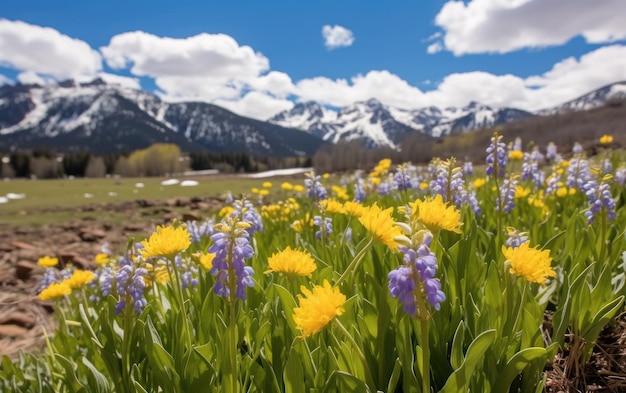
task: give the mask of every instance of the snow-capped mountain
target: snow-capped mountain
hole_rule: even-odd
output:
[[[593,109],[605,104],[607,101],[614,100],[626,100],[626,81],[621,81],[602,87],[570,101],[564,103],[555,107],[545,109],[538,112],[539,115],[548,115],[558,113],[562,113],[570,111],[579,111]]]
[[[104,153],[135,150],[158,142],[176,143],[186,152],[204,148],[217,152],[243,152],[275,156],[312,155],[324,141],[304,132],[240,116],[220,107],[206,103],[196,102],[167,103],[150,93],[108,84],[101,80],[88,83],[63,82],[57,85],[0,85],[0,149],[8,150],[11,146],[26,148],[40,146],[48,146],[63,150],[73,150],[88,149],[95,152]]]
[[[332,142],[360,140],[368,147],[396,147],[405,136],[416,131],[416,129],[405,123],[398,120],[390,113],[390,108],[382,104],[377,99],[373,98],[363,102],[358,102],[344,107],[336,112],[325,108],[314,102],[297,103],[291,110],[282,112],[267,120],[271,123],[287,127],[292,127],[304,130],[320,137],[326,141]],[[425,140],[429,137],[424,135]]]
[[[414,110],[407,110],[385,106],[375,99],[371,99],[366,102],[360,102],[341,108],[337,113],[312,102],[297,104],[292,110],[282,112],[271,118],[269,122],[287,127],[302,129],[333,143],[358,139],[363,140],[368,147],[397,147],[402,138],[410,133],[421,133],[424,139],[449,135],[509,122],[532,116],[530,112],[509,108],[496,109],[474,102],[463,108],[438,108],[433,106]]]

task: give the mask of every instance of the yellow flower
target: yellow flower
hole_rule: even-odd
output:
[[[84,270],[77,269],[69,278],[63,281],[71,288],[80,288],[91,281],[96,277],[92,271]]]
[[[383,210],[375,204],[364,208],[362,214],[359,218],[359,222],[371,233],[375,240],[379,241],[386,245],[392,250],[396,250],[398,244],[395,239],[396,236],[402,235],[402,231],[400,227],[396,226],[392,214],[393,208],[390,208]]]
[[[310,228],[314,226],[314,221],[311,217],[309,213],[306,213],[305,217],[302,219],[294,221],[291,226],[295,231],[299,233],[303,232],[306,228]]]
[[[343,214],[345,211],[344,206],[339,202],[333,199],[325,199],[320,202],[321,209],[326,212]]]
[[[350,216],[359,217],[363,214],[366,209],[363,205],[357,202],[353,201],[348,201],[344,203],[344,213],[350,215]]]
[[[464,224],[460,221],[460,211],[454,206],[448,206],[444,203],[441,195],[438,193],[434,199],[428,199],[424,201],[418,199],[413,203],[410,204],[413,222],[421,222],[428,229],[434,233],[440,230],[445,230],[457,233],[461,233],[459,227]]]
[[[43,257],[38,259],[37,265],[47,268],[55,266],[58,264],[58,258],[48,257],[50,256],[45,256]]]
[[[476,178],[478,179],[474,180],[473,185],[472,183],[474,189],[477,189],[485,185],[486,183],[486,179],[484,178]]]
[[[268,260],[269,269],[263,273],[277,272],[285,274],[290,277],[297,276],[306,276],[310,278],[312,274],[312,272],[316,270],[316,265],[312,256],[308,253],[297,249],[293,251],[289,245],[286,249],[280,252],[273,254]]]
[[[230,216],[230,214],[234,211],[234,207],[229,205],[227,206],[225,206],[219,211],[218,216],[223,218],[224,217]]]
[[[251,191],[253,194],[257,194],[259,193],[259,189],[257,187],[253,187],[251,190]]]
[[[300,185],[294,185],[293,190],[297,192],[303,192],[304,190],[304,186]]]
[[[260,191],[259,189],[259,195],[264,196],[265,196],[269,195],[269,190],[265,189],[261,189]]]
[[[530,193],[531,192],[530,188],[524,187],[518,185],[515,189],[515,193],[514,197],[517,198],[523,198],[527,197]]]
[[[330,174],[328,173],[324,173],[322,176],[323,179],[328,179],[330,176]]]
[[[301,337],[305,338],[320,331],[337,316],[341,315],[345,311],[344,306],[346,298],[337,287],[332,287],[325,279],[322,286],[315,285],[312,292],[303,286],[300,288],[304,295],[298,295],[299,303],[299,307],[294,308],[293,320],[296,324],[296,328],[302,331]]]
[[[283,182],[281,185],[281,187],[283,190],[290,191],[294,189],[294,187],[291,183],[287,182]]]
[[[522,277],[531,282],[536,282],[544,286],[548,277],[555,277],[556,273],[550,266],[552,259],[549,250],[541,251],[536,248],[529,248],[529,241],[515,248],[503,246],[502,251],[507,261],[510,265],[510,273]]]
[[[172,226],[158,226],[153,234],[148,239],[141,242],[144,248],[140,252],[142,256],[146,259],[159,256],[168,258],[172,258],[178,253],[188,248],[191,243],[190,234],[182,227],[175,228]]]
[[[523,159],[524,155],[525,154],[521,151],[517,150],[513,150],[509,152],[509,159],[514,160],[519,160]]]
[[[272,187],[272,183],[268,181],[264,182],[262,184],[263,189],[264,188],[270,188]]]
[[[59,298],[63,296],[71,294],[71,287],[65,282],[61,283],[53,283],[43,290],[41,292],[38,296],[40,300],[50,300]]]
[[[420,182],[420,186],[419,184],[420,189],[425,190],[429,188],[429,183],[427,182]]]
[[[98,265],[102,265],[108,263],[110,259],[109,255],[108,255],[104,253],[100,253],[95,256],[95,263]]]
[[[343,187],[335,185],[334,184],[331,188],[331,189],[335,194],[338,199],[346,200],[350,198],[349,197],[347,193],[347,190]]]
[[[612,143],[613,141],[613,136],[605,134],[600,139],[600,143],[604,145],[607,145]]]
[[[199,258],[199,262],[206,270],[210,270],[213,266],[213,260],[215,256],[215,254],[211,253],[205,253],[207,254],[202,254]]]
[[[147,263],[144,265],[147,271],[147,275],[143,276],[144,281],[147,286],[151,286],[154,280],[158,283],[164,283],[170,280],[170,276],[167,267],[166,263],[162,260],[156,260],[156,266],[151,263]]]

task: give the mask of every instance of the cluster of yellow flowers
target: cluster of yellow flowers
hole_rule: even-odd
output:
[[[72,289],[77,289],[82,287],[93,280],[96,275],[91,271],[76,269],[70,277],[58,283],[53,283],[39,293],[38,297],[42,300],[49,300],[56,299],[71,294]],[[55,257],[50,259],[56,259]]]
[[[275,222],[289,222],[292,220],[293,216],[300,208],[300,206],[297,201],[293,198],[289,198],[285,201],[280,201],[274,204],[266,205],[261,206],[261,214],[264,219]]]

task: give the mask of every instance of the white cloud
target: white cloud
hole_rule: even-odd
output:
[[[45,85],[53,81],[43,77],[32,71],[24,71],[17,75],[17,80],[22,84],[30,84]]]
[[[225,100],[216,100],[214,103],[232,111],[240,115],[263,120],[267,119],[279,112],[290,109],[294,106],[293,102],[285,99],[276,98],[270,95],[255,91],[251,91],[240,99],[231,101]]]
[[[120,69],[131,65],[131,72],[136,75],[158,77],[172,77],[199,76],[219,78],[238,78],[256,76],[270,68],[268,59],[248,46],[241,46],[230,36],[223,34],[201,34],[183,39],[166,37],[161,37],[140,31],[118,34],[112,38],[108,46],[100,48],[109,67]]]
[[[443,48],[443,46],[441,42],[434,42],[427,47],[427,53],[430,54],[434,54],[440,52]]]
[[[325,40],[325,46],[329,49],[335,49],[335,48],[351,46],[354,41],[354,37],[352,31],[341,26],[337,25],[332,26],[328,25],[324,25],[322,29],[322,34]]]
[[[49,75],[59,78],[73,77],[80,75],[95,75],[101,68],[101,58],[98,52],[92,49],[86,42],[67,36],[52,28],[33,25],[20,21],[12,21],[0,18],[0,65],[23,71],[29,71],[40,74]]]
[[[435,23],[444,29],[443,46],[457,55],[491,52],[505,53],[529,47],[540,47],[562,45],[574,37],[581,35],[589,43],[605,43],[626,39],[626,25],[624,17],[626,13],[626,0],[603,0],[597,1],[577,0],[473,0],[466,4],[462,1],[447,1],[436,17]],[[429,45],[429,54],[434,52]]]
[[[364,75],[357,75],[348,81],[344,79],[333,80],[325,77],[319,77],[301,80],[296,83],[295,94],[302,100],[313,100],[335,106],[345,106],[357,101],[362,101],[375,97],[385,104],[403,108],[415,108],[425,104],[423,93],[418,89],[396,75],[386,70],[371,71]]]
[[[0,86],[8,84],[13,84],[13,81],[4,75],[2,74],[0,74]]]

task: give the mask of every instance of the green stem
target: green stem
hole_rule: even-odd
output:
[[[429,338],[429,320],[425,319],[421,319],[420,323],[422,354],[422,393],[430,393],[430,361]]]
[[[360,347],[356,342],[352,336],[340,321],[336,318],[333,319],[336,324],[348,339],[353,346],[356,351],[358,356],[362,363],[366,374],[366,380],[369,387],[372,392],[377,391],[375,383],[372,376],[371,370],[367,361]]]
[[[236,313],[236,304],[237,276],[233,265],[234,249],[234,239],[229,245],[227,261],[228,263],[229,306],[229,324],[228,329],[230,329],[229,339],[231,339],[229,351],[229,366],[230,372],[226,374],[227,384],[227,391],[229,389],[231,393],[238,393],[238,374],[237,355],[238,331]]]
[[[338,286],[354,271],[365,255],[366,252],[373,243],[374,238],[372,236],[365,246],[364,246],[354,258],[340,277],[335,283],[335,286]]]

